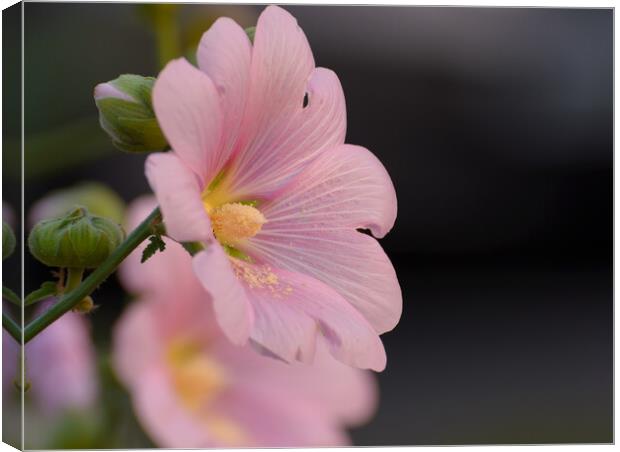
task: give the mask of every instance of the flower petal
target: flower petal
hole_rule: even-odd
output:
[[[170,62],[161,72],[153,88],[153,106],[160,126],[171,147],[184,163],[200,177],[203,184],[207,183],[218,173],[228,156],[222,154],[219,144],[222,131],[222,116],[218,91],[209,77],[184,59],[178,59]]]
[[[246,287],[246,291],[253,305],[255,316],[251,339],[286,361],[311,361],[314,357],[314,350],[316,339],[322,337],[334,357],[346,364],[360,368],[368,368],[380,371],[384,369],[386,360],[384,348],[376,332],[358,311],[333,289],[312,277],[265,266],[249,264],[241,261],[235,261],[235,270]]]
[[[317,344],[315,357],[311,366],[300,363],[287,363],[260,355],[252,351],[249,347],[243,348],[236,347],[229,343],[219,342],[217,348],[217,358],[225,363],[231,374],[235,376],[236,387],[242,386],[248,388],[258,387],[260,391],[270,391],[270,398],[281,398],[295,403],[298,399],[314,405],[323,413],[322,417],[333,422],[356,425],[366,422],[375,411],[378,403],[378,388],[372,372],[356,369],[340,362],[333,358],[323,343]]]
[[[208,429],[199,417],[193,416],[181,402],[177,394],[166,370],[163,366],[153,366],[140,374],[141,379],[140,384],[132,388],[132,400],[134,409],[140,422],[144,429],[158,446],[165,448],[208,448],[214,445]]]
[[[323,68],[314,69],[314,62],[306,38],[293,17],[281,8],[269,6],[259,19],[252,58],[250,92],[242,130],[244,135],[235,155],[231,177],[232,191],[243,197],[265,197],[282,187],[310,161],[324,149],[344,142],[346,126],[346,108],[340,82],[333,72]],[[304,94],[308,94],[308,105],[304,107]]]
[[[213,306],[217,322],[230,341],[238,345],[242,345],[246,343],[250,335],[254,320],[252,307],[247,297],[243,287],[238,280],[233,269],[229,258],[219,243],[214,241],[203,251],[194,256],[193,263],[194,271],[204,288],[211,296],[213,300]]]
[[[386,170],[379,160],[368,150],[359,146],[343,145],[324,153],[305,169],[303,173],[274,200],[261,204],[261,210],[270,222],[264,228],[272,231],[293,230],[303,230],[311,226],[318,226],[331,228],[370,229],[376,237],[384,237],[393,226],[397,215],[397,201],[394,186]]]
[[[119,269],[118,275],[126,289],[134,293],[142,295],[157,295],[161,298],[170,296],[178,299],[194,297],[196,293],[201,293],[203,290],[192,270],[192,257],[179,243],[165,237],[161,237],[165,244],[165,252],[158,252],[145,262],[141,262],[143,252],[147,245],[145,241],[124,260]],[[138,198],[129,205],[127,211],[126,230],[132,230],[139,225],[157,205],[155,197],[151,195],[146,195]]]
[[[209,241],[213,236],[209,218],[201,201],[201,189],[197,178],[174,153],[157,153],[149,156],[146,161],[146,175],[150,185],[155,193],[160,206],[168,235],[178,241]]]
[[[262,384],[257,384],[252,386],[236,385],[234,391],[229,391],[220,396],[216,407],[218,414],[235,422],[247,437],[247,441],[236,444],[219,442],[219,446],[246,447],[250,445],[256,447],[299,447],[338,446],[349,445],[350,441],[340,426],[330,418],[326,417],[324,411],[308,400],[302,400],[295,398],[294,394],[274,394],[271,382],[262,381]]]
[[[248,95],[250,64],[252,47],[246,32],[235,22],[229,18],[224,17],[217,20],[202,37],[197,52],[198,67],[211,78],[220,94],[221,106],[223,121],[222,152],[226,158],[230,155],[238,138],[239,131]]]
[[[55,413],[68,409],[84,409],[94,405],[99,387],[95,363],[96,357],[90,334],[88,321],[83,316],[69,312],[62,316],[25,346],[25,358],[28,363],[28,372],[27,377],[32,383],[31,396],[38,401],[39,408],[50,413]]]
[[[115,371],[123,383],[129,387],[139,387],[143,377],[149,367],[159,360],[164,338],[157,329],[158,324],[155,317],[156,309],[150,308],[149,304],[142,302],[134,302],[129,305],[114,327],[113,334],[113,364]]]
[[[376,240],[353,229],[369,228],[378,236],[386,235],[394,223],[396,215],[396,197],[393,185],[385,169],[374,155],[365,149],[357,146],[343,145],[321,155],[290,185],[275,200],[264,203],[260,209],[268,220],[259,233],[245,244],[245,251],[272,266],[299,272],[312,276],[334,288],[363,314],[379,333],[389,331],[398,323],[402,310],[402,295],[393,266]]]
[[[358,232],[340,229],[330,229],[320,225],[315,226],[309,225],[308,230],[261,231],[261,235],[253,238],[252,246],[254,255],[258,255],[260,260],[270,265],[310,275],[335,289],[365,317],[379,334],[392,330],[399,320],[402,312],[402,295],[395,271],[388,257],[374,238]]]

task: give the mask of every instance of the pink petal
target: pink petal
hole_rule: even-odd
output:
[[[294,394],[276,396],[271,392],[272,384],[263,380],[263,384],[252,387],[236,386],[220,396],[217,402],[217,413],[233,421],[240,426],[247,436],[251,445],[255,447],[297,447],[340,446],[349,445],[350,441],[339,425],[329,418],[325,416],[323,410],[317,409],[316,405],[308,401],[296,399]],[[220,443],[219,446],[243,447],[248,444],[224,444]]]
[[[268,221],[257,236],[252,238],[246,246],[247,251],[273,266],[310,275],[334,288],[363,314],[379,333],[391,330],[399,321],[402,310],[402,295],[393,266],[377,242],[373,238],[355,231],[356,228],[370,228],[377,236],[383,236],[393,226],[396,215],[396,197],[390,178],[381,163],[368,150],[355,146],[345,145],[324,153],[275,199],[262,205],[261,209]]]
[[[160,206],[168,235],[178,241],[209,241],[212,237],[212,231],[209,219],[202,202],[201,197],[202,192],[197,178],[174,153],[157,153],[149,156],[146,162],[146,175],[150,185],[155,193]]]
[[[305,169],[287,189],[276,198],[261,205],[261,210],[271,223],[266,229],[274,230],[291,229],[305,229],[310,225],[321,225],[329,228],[370,229],[376,237],[384,237],[393,226],[397,215],[397,202],[394,186],[386,170],[379,160],[365,148],[351,145],[343,145],[324,153]]]
[[[149,241],[144,242],[121,263],[118,274],[125,288],[131,292],[143,295],[148,294],[158,294],[162,297],[171,296],[181,299],[187,295],[194,297],[196,293],[203,293],[202,288],[192,270],[191,255],[178,243],[163,237],[166,247],[164,252],[158,252],[145,262],[141,262],[142,254]],[[126,230],[131,231],[158,205],[154,196],[146,195],[135,200],[128,206],[127,213]]]
[[[329,229],[318,224],[315,230],[311,230],[312,226],[306,231],[293,230],[272,232],[262,231],[260,237],[253,238],[254,253],[260,256],[261,260],[271,265],[294,271],[302,272],[315,278],[335,289],[365,317],[379,334],[392,330],[399,320],[402,312],[402,295],[395,271],[389,259],[375,239],[362,233],[339,229]]]
[[[225,362],[236,385],[250,388],[259,387],[261,391],[271,391],[271,398],[282,398],[294,403],[300,399],[307,404],[315,404],[317,409],[323,412],[323,417],[348,425],[358,425],[368,420],[375,411],[378,403],[378,388],[372,372],[360,370],[341,363],[332,357],[324,344],[318,344],[312,365],[297,363],[287,363],[260,355],[252,351],[249,347],[241,348],[233,346],[228,343],[219,343],[215,351],[218,360]]]
[[[134,302],[128,306],[121,317],[114,326],[113,335],[113,366],[121,381],[130,388],[141,385],[142,379],[146,372],[159,358],[165,337],[160,334],[155,316],[157,311],[153,309],[145,302]]]
[[[321,336],[333,356],[344,363],[359,368],[368,368],[380,371],[384,369],[386,361],[384,348],[376,332],[358,311],[334,290],[314,278],[302,274],[236,261],[235,265],[254,308],[255,318],[252,340],[286,361],[312,361],[316,338]]]
[[[170,62],[161,72],[153,88],[153,105],[160,126],[173,150],[183,161],[186,165],[200,177],[202,183],[207,184],[220,170],[228,156],[223,155],[219,146],[222,132],[222,116],[218,91],[209,77],[184,59],[178,59]]]
[[[155,365],[141,373],[141,382],[132,389],[132,399],[135,412],[144,429],[158,446],[166,448],[203,448],[210,447],[214,444],[204,423],[183,406],[164,367]]]
[[[314,62],[306,38],[293,17],[281,8],[269,6],[259,19],[252,58],[250,95],[242,129],[244,135],[234,162],[231,177],[234,191],[241,197],[264,197],[282,187],[310,161],[323,150],[344,142],[346,123],[346,110],[342,88],[335,74],[327,69],[314,69]],[[303,108],[304,93],[308,93],[308,106]]]
[[[92,406],[96,400],[98,389],[98,384],[95,364],[96,356],[90,335],[89,326],[86,319],[78,314],[66,313],[26,345],[27,378],[31,383],[31,395],[38,403],[41,409],[53,413],[63,409],[84,409]]]
[[[238,280],[233,269],[229,258],[219,243],[214,241],[203,251],[194,256],[193,263],[194,271],[204,288],[213,299],[213,308],[218,323],[230,341],[241,346],[247,342],[254,322],[252,307],[247,297],[243,287]]]
[[[222,154],[227,158],[233,149],[239,133],[248,93],[251,52],[252,47],[246,32],[235,22],[228,18],[219,18],[202,37],[197,53],[197,57],[199,68],[211,78],[220,94],[223,121]]]

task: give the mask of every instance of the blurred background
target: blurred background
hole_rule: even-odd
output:
[[[347,142],[362,145],[374,152],[386,166],[396,186],[400,210],[395,229],[381,242],[396,267],[404,295],[403,319],[394,331],[383,336],[388,355],[388,368],[378,376],[382,399],[375,419],[351,433],[356,445],[410,445],[527,443],[607,443],[612,441],[613,285],[612,275],[613,47],[613,13],[612,9],[478,8],[287,6],[307,35],[318,65],[334,69],[344,88],[348,111]],[[182,53],[190,54],[203,31],[220,15],[232,17],[245,27],[254,25],[263,6],[187,5],[160,8],[156,14],[141,5],[25,3],[25,210],[50,191],[91,179],[106,184],[127,201],[149,191],[143,172],[144,156],[119,153],[99,128],[92,87],[126,72],[157,76],[160,57],[153,22],[172,19],[178,23]],[[19,214],[19,115],[7,113],[6,105],[19,107],[19,9],[4,12],[4,200]],[[62,426],[46,437],[47,447],[137,447],[151,444],[144,436],[124,432],[131,423],[126,394],[111,378],[106,390],[117,425],[90,424],[97,438],[69,438]],[[108,352],[109,326],[121,312],[123,292],[113,277],[96,293],[100,307],[92,318],[95,341],[102,357]],[[26,254],[25,291],[36,289],[50,274]],[[14,256],[4,265],[5,285],[19,288],[19,257]],[[26,417],[26,435],[35,443],[44,423],[35,414]]]

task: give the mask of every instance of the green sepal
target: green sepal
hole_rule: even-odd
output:
[[[222,244],[223,247],[227,254],[232,257],[238,259],[242,260],[249,263],[253,263],[253,262],[252,258],[236,248],[233,247],[228,245]]]
[[[201,251],[205,249],[202,243],[198,242],[183,242],[181,243],[185,250],[192,256],[196,255],[196,254]]]

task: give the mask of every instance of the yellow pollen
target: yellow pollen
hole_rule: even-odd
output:
[[[237,277],[244,280],[251,289],[265,289],[269,291],[273,297],[278,298],[290,295],[293,291],[292,287],[283,285],[276,274],[272,271],[270,267],[266,265],[247,265],[243,263],[235,262],[234,269]]]
[[[262,213],[259,210],[252,206],[239,203],[226,203],[216,208],[210,209],[210,216],[214,233],[219,241],[225,245],[234,246],[245,239],[255,236],[261,229],[266,220]]]

